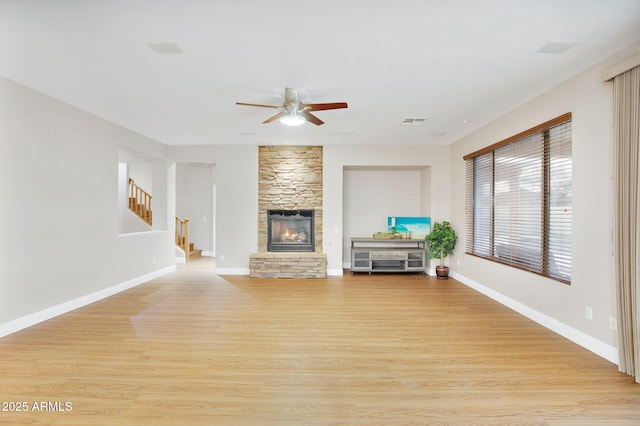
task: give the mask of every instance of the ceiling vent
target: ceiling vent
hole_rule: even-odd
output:
[[[182,49],[178,45],[174,43],[149,43],[147,44],[156,54],[178,54],[183,53]]]
[[[554,42],[549,42],[542,47],[536,52],[543,53],[560,54],[565,52],[571,48],[576,45],[576,43]]]
[[[405,118],[402,123],[403,126],[420,126],[424,124],[424,122],[428,119],[424,118]]]

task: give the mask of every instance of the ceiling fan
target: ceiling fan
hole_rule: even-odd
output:
[[[307,121],[317,125],[321,125],[325,123],[310,112],[315,111],[348,108],[347,102],[302,104],[300,101],[297,90],[289,88],[285,88],[285,99],[282,105],[278,106],[250,103],[236,102],[236,105],[254,106],[258,107],[275,108],[281,110],[277,114],[263,121],[263,125],[279,119],[283,123],[290,126],[295,126],[300,125]]]

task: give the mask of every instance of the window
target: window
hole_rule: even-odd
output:
[[[543,275],[567,283],[571,282],[572,173],[571,130],[571,114],[569,113],[493,145],[465,156],[466,166],[466,232],[465,251],[470,254],[496,261]]]

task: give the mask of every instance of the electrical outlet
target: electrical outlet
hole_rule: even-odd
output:
[[[219,254],[219,259],[220,261],[224,261],[224,256],[222,253],[220,256]]]
[[[152,264],[155,265],[156,265],[156,259],[154,256],[152,259]]]
[[[587,306],[585,309],[585,317],[590,320],[594,319],[593,318],[593,310],[591,307]]]
[[[612,330],[617,330],[617,321],[616,317],[610,316],[609,319],[609,328]]]

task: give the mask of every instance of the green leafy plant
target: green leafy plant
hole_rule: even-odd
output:
[[[442,223],[434,222],[431,232],[425,237],[425,239],[428,249],[429,258],[433,259],[436,258],[440,258],[440,267],[444,266],[444,258],[452,254],[454,250],[457,239],[456,233],[448,221],[443,221]]]

